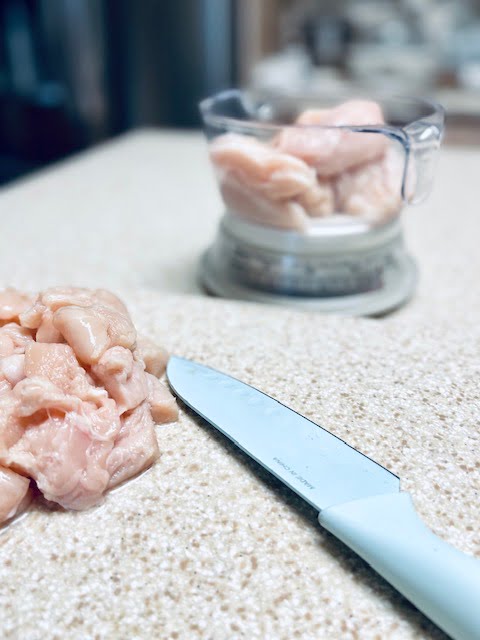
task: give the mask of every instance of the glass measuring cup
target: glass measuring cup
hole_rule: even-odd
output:
[[[278,95],[230,90],[204,100],[200,105],[212,162],[227,212],[220,226],[218,237],[204,264],[204,282],[209,289],[220,294],[313,306],[334,310],[340,306],[350,312],[375,313],[399,304],[409,296],[414,286],[414,267],[404,248],[399,215],[405,205],[421,202],[429,194],[443,131],[443,108],[433,103],[415,98],[386,98],[374,101],[357,100],[344,102],[294,95]],[[389,281],[391,290],[395,279],[396,292],[387,304],[384,293]],[[391,274],[404,276],[400,287],[398,277],[388,277],[389,267]],[[362,294],[362,305],[351,298]],[[376,299],[365,306],[366,296]]]
[[[335,106],[328,113],[329,102],[295,95],[276,95],[230,90],[204,100],[200,106],[210,147],[210,155],[227,209],[233,214],[266,226],[281,228],[304,229],[335,214],[351,215],[374,224],[381,224],[399,213],[403,205],[421,202],[428,194],[431,187],[437,155],[443,133],[443,108],[433,103],[415,98],[393,98],[374,101],[348,101],[343,109]]]

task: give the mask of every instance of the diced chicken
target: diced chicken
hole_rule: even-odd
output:
[[[360,100],[350,100],[332,109],[314,109],[303,112],[292,127],[286,127],[274,140],[273,145],[283,152],[298,157],[316,169],[319,176],[327,177],[336,175],[352,167],[380,157],[385,151],[389,142],[388,137],[382,133],[353,132],[347,128],[351,126],[381,125],[385,122],[380,106],[375,102]],[[346,127],[343,131],[340,127]]]
[[[104,386],[110,396],[116,401],[120,414],[136,407],[144,401],[147,396],[149,390],[143,364],[134,360],[132,352],[122,347],[113,347],[105,352],[97,364],[92,366],[92,373]]]
[[[76,396],[67,394],[48,379],[41,377],[31,377],[23,380],[17,384],[13,390],[14,395],[20,402],[17,412],[18,417],[29,417],[40,411],[45,410],[46,412],[53,411],[66,413],[69,411],[75,411],[80,412],[82,409],[82,401]]]
[[[10,383],[6,380],[2,378],[0,378],[0,397],[7,394],[11,391],[12,388]]]
[[[403,170],[403,164],[402,159],[394,149],[390,148],[382,159],[363,165],[341,175],[336,182],[335,188],[336,192],[338,211],[352,215],[359,215],[373,223],[378,223],[386,221],[398,212],[401,207],[401,186]]]
[[[301,160],[290,155],[283,153],[269,145],[248,137],[236,134],[226,134],[217,138],[210,146],[210,154],[218,175],[221,193],[228,209],[246,219],[267,226],[272,226],[283,229],[303,230],[306,226],[308,221],[305,205],[308,202],[312,209],[311,215],[322,215],[332,212],[332,191],[330,185],[323,183],[319,184],[314,170]]]
[[[296,121],[297,124],[304,125],[332,125],[336,126],[363,125],[379,126],[385,123],[384,116],[380,105],[376,102],[368,100],[357,99],[353,99],[344,102],[333,108],[327,109],[308,109],[302,112]]]
[[[103,318],[100,317],[92,307],[84,307],[68,306],[62,308],[55,312],[53,322],[55,327],[68,343],[75,351],[80,361],[90,364],[99,360],[102,355],[110,345],[107,325]]]
[[[37,342],[56,343],[62,343],[64,340],[61,334],[53,325],[53,311],[42,302],[41,298],[38,298],[32,306],[22,313],[19,317],[20,322],[22,326],[36,331],[35,338]]]
[[[272,201],[238,180],[235,174],[226,172],[220,183],[220,188],[225,204],[230,211],[249,221],[263,225],[288,230],[305,230],[308,224],[308,217],[304,209],[299,203],[292,200],[280,201]]]
[[[31,331],[14,323],[8,323],[0,327],[0,357],[4,357],[16,354],[24,354],[26,345],[33,342],[33,336]]]
[[[28,505],[31,498],[31,494],[29,490],[30,481],[26,478],[10,470],[0,466],[0,525],[14,517],[23,511]]]
[[[145,368],[159,375],[164,371],[167,357],[164,351],[145,338],[136,346],[136,333],[126,308],[120,300],[108,291],[56,287],[40,294],[35,303],[18,316],[21,326],[12,321],[0,327],[0,520],[18,512],[27,499],[18,497],[16,503],[6,489],[4,498],[2,468],[14,479],[19,478],[28,486],[28,478],[32,478],[46,498],[70,509],[85,509],[99,502],[107,488],[125,480],[150,464],[159,456],[152,415],[161,423],[177,416],[175,399]]]
[[[220,136],[213,141],[210,146],[210,156],[221,178],[224,172],[233,172],[237,180],[262,194],[267,198],[273,200],[284,200],[298,195],[315,184],[315,172],[304,162],[292,156],[279,151],[250,137],[232,133]]]
[[[127,317],[129,317],[129,313],[127,308],[125,304],[115,295],[109,291],[104,289],[98,289],[94,291],[94,298],[97,303],[106,307],[109,307]]]
[[[91,306],[93,298],[95,297],[95,292],[86,288],[66,287],[52,287],[41,293],[39,297],[39,301],[53,312],[65,306],[75,306],[86,307]]]
[[[117,345],[132,348],[136,340],[136,333],[125,306],[116,296],[104,290],[89,291],[88,289],[72,288],[51,288],[41,294],[31,309],[21,315],[20,321],[23,326],[37,330],[38,342],[61,342],[65,341],[73,347],[79,359],[87,365],[96,362],[109,347]]]
[[[13,387],[25,377],[24,364],[25,358],[24,354],[14,354],[0,359],[0,377],[6,380]]]
[[[36,332],[35,340],[39,343],[53,343],[60,344],[66,342],[61,332],[54,326],[53,318],[54,320],[54,313],[47,307],[43,313],[42,321]]]
[[[109,488],[113,487],[136,475],[151,465],[160,456],[154,429],[154,424],[148,403],[144,402],[139,406],[121,418],[122,427],[113,450],[108,457],[107,468],[110,475]]]
[[[108,396],[104,389],[94,386],[93,380],[79,364],[73,350],[69,345],[59,344],[47,344],[34,342],[27,347],[25,355],[25,372],[28,378],[36,378],[40,377],[52,383],[64,393],[77,397],[83,401],[89,402],[97,406],[103,405]]]
[[[122,346],[130,349],[135,345],[136,333],[129,318],[117,311],[107,307],[96,305],[91,307],[64,307],[55,312],[53,322],[54,326],[58,329],[67,342],[75,351],[79,360],[87,364],[92,364],[98,361],[105,351],[112,346]]]
[[[53,287],[44,291],[39,297],[39,301],[53,312],[65,306],[73,306],[88,307],[97,304],[110,308],[128,317],[128,310],[122,301],[112,293],[104,289],[99,289],[93,290],[85,288],[71,287]]]
[[[335,207],[335,194],[331,181],[319,179],[315,185],[298,196],[297,201],[304,209],[309,216],[314,217],[322,217],[333,214]]]
[[[0,328],[0,357],[8,357],[14,353],[14,345],[12,339],[7,335],[3,335]]]
[[[147,373],[146,376],[148,384],[148,392],[147,401],[150,407],[152,417],[155,422],[160,423],[171,422],[178,419],[178,407],[175,399],[166,386],[161,383],[155,376]]]
[[[159,377],[165,372],[169,356],[167,351],[159,346],[151,340],[143,336],[137,336],[136,347],[133,353],[136,360],[138,360],[144,363],[146,371],[154,376]]]
[[[120,429],[120,424],[114,401],[99,409],[94,409],[84,402],[80,413],[73,411],[61,415],[55,414],[40,423],[27,427],[23,435],[10,450],[7,458],[8,466],[33,478],[47,500],[54,501],[66,508],[76,510],[85,509],[98,503],[109,483],[110,475],[106,468],[106,461],[113,448],[114,439]]]
[[[7,289],[0,291],[0,322],[17,320],[20,314],[32,304],[32,297],[13,288],[7,288]]]
[[[0,395],[0,463],[5,463],[5,459],[8,454],[9,449],[21,438],[24,432],[24,426],[19,415],[19,401],[11,391],[11,385],[9,390],[6,387]]]

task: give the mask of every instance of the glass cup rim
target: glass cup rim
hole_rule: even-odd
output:
[[[318,93],[316,96],[303,93],[248,89],[226,89],[200,100],[199,107],[204,123],[213,126],[227,130],[239,129],[245,131],[274,133],[283,130],[311,131],[320,130],[346,130],[354,132],[391,134],[392,138],[398,136],[399,132],[403,132],[417,123],[434,124],[442,130],[444,125],[445,110],[441,104],[429,98],[410,96],[386,94],[368,92],[368,99],[375,100],[381,103],[391,102],[403,102],[411,105],[422,106],[430,110],[427,114],[415,119],[406,122],[400,126],[386,123],[373,123],[366,125],[328,125],[306,124],[286,124],[274,123],[253,119],[242,119],[225,115],[212,113],[212,108],[215,102],[223,98],[234,97],[249,98],[255,96],[273,101],[290,100],[321,100],[322,96]],[[353,98],[353,94],[342,93],[331,97],[341,100]]]

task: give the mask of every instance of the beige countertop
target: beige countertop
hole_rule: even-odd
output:
[[[3,190],[0,194],[0,283],[33,289],[61,283],[110,287],[124,297],[140,327],[172,351],[216,366],[253,384],[316,421],[400,475],[425,522],[443,538],[467,552],[480,556],[479,356],[480,336],[478,173],[480,151],[453,149],[444,150],[432,199],[405,215],[408,243],[420,266],[421,278],[417,295],[407,307],[381,320],[344,319],[212,299],[199,294],[195,279],[196,260],[213,236],[221,208],[200,135],[142,131],[113,142]],[[86,638],[113,639],[122,638],[308,640],[339,639],[439,639],[445,637],[341,544],[317,526],[315,513],[188,412],[182,411],[180,423],[157,429],[162,458],[149,472],[107,497],[102,507],[80,514],[35,510],[0,534],[0,636],[5,639]]]

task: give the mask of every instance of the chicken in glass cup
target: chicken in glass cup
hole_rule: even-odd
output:
[[[414,98],[327,100],[289,95],[270,95],[230,90],[204,100],[200,105],[212,163],[226,210],[216,242],[204,259],[201,276],[207,288],[216,294],[351,313],[379,313],[399,305],[409,297],[415,284],[414,264],[403,248],[400,215],[405,205],[421,202],[429,193],[443,132],[443,109],[434,103]]]

